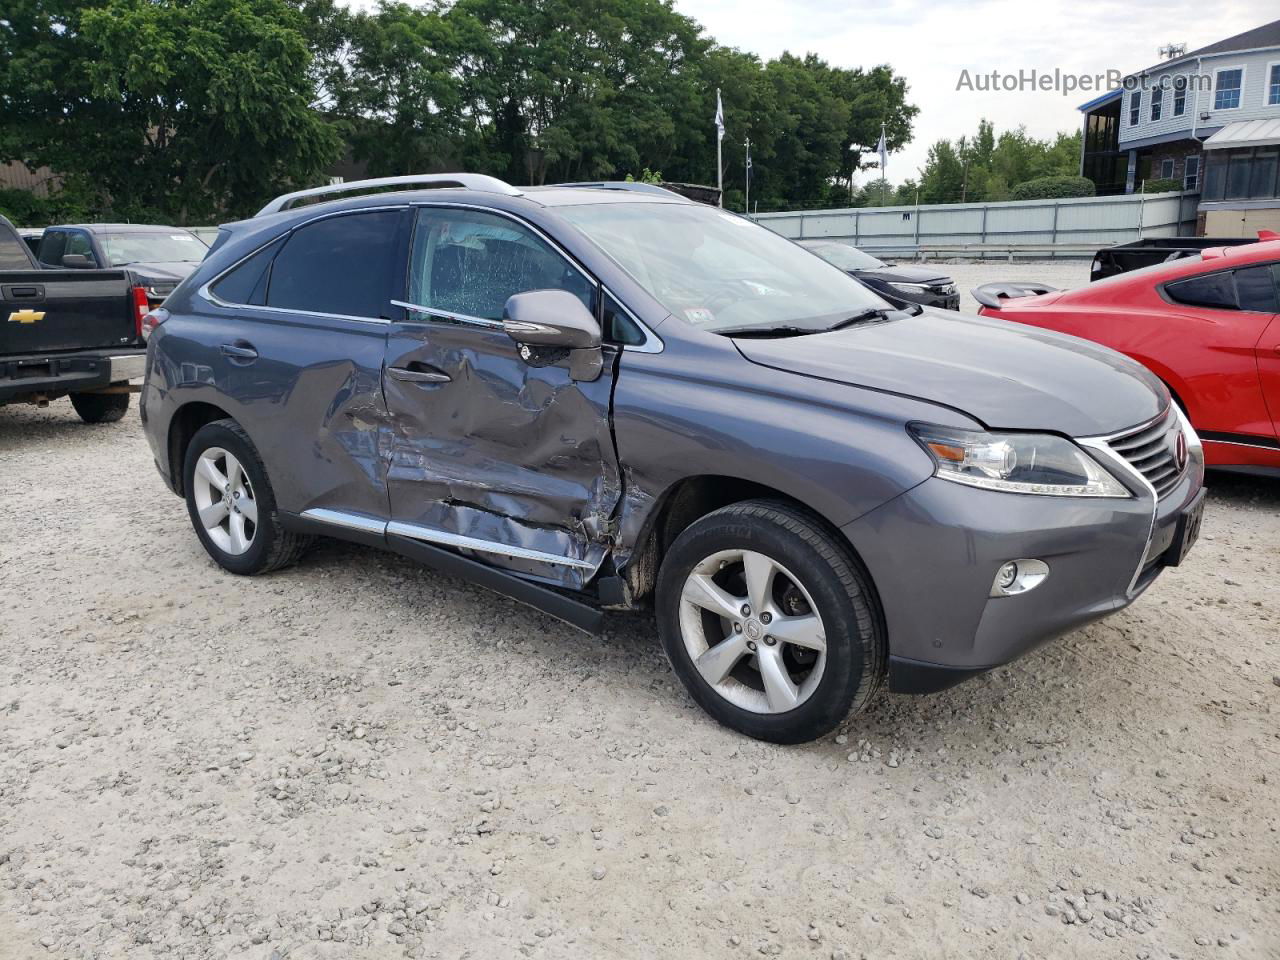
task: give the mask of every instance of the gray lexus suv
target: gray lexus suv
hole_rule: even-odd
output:
[[[194,531],[216,563],[237,574],[262,574],[298,559],[316,535],[379,546],[492,588],[587,631],[598,630],[605,610],[653,609],[663,648],[691,696],[717,720],[758,739],[797,743],[826,733],[881,690],[934,692],[1014,659],[1044,641],[1126,607],[1193,545],[1202,513],[1203,454],[1196,435],[1158,378],[1123,356],[1085,341],[991,319],[889,304],[850,276],[752,221],[672,195],[601,187],[518,188],[474,174],[372,180],[280,197],[254,218],[223,228],[203,264],[144,322],[150,339],[141,417],[162,478],[187,504]]]

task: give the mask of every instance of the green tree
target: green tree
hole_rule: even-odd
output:
[[[194,221],[220,214],[243,215],[283,187],[314,182],[340,149],[335,129],[313,107],[312,60],[300,9],[284,0],[9,0],[0,28],[0,96],[6,117],[0,157],[50,166],[95,195],[95,206],[105,215]]]

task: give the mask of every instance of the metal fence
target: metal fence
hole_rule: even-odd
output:
[[[869,252],[922,258],[955,256],[988,257],[1089,257],[1099,247],[1136,240],[1146,236],[1194,235],[1199,193],[1173,193],[1045,200],[842,209],[757,214],[755,220],[788,238],[837,238],[849,240]]]

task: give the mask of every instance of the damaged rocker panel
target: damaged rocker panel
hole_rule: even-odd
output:
[[[597,565],[585,560],[551,554],[523,547],[504,544],[403,522],[382,520],[326,509],[310,509],[302,512],[301,517],[361,532],[384,536],[392,535],[483,553],[549,564],[594,570]]]

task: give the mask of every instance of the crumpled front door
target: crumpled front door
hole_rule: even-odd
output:
[[[508,296],[529,289],[566,288],[593,304],[595,285],[547,243],[518,222],[475,210],[422,208],[417,215],[408,302],[418,305],[390,329],[383,383],[389,414],[388,487],[392,522],[388,532],[418,538],[463,551],[477,559],[561,586],[581,587],[596,573],[607,554],[607,528],[621,492],[609,414],[616,358],[607,354],[604,372],[594,382],[573,381],[566,359],[534,356],[528,363],[500,326],[501,310]]]

